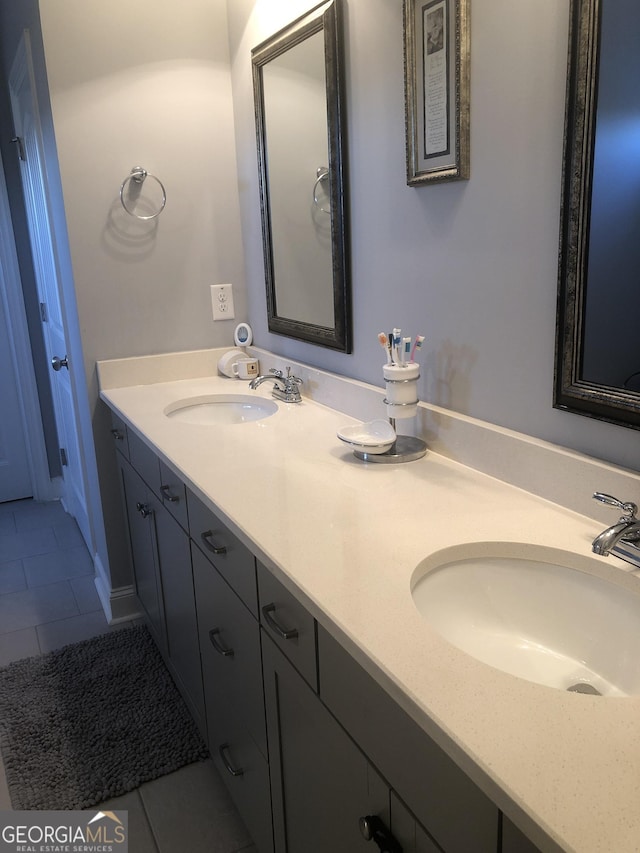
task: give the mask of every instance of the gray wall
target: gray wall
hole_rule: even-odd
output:
[[[274,336],[267,331],[263,288],[249,56],[250,48],[307,8],[305,0],[284,4],[267,0],[234,0],[228,2],[239,177],[250,319],[259,345],[327,369],[381,385],[381,354],[376,333],[394,326],[426,336],[420,390],[422,399],[638,470],[638,432],[552,409],[559,220],[569,9],[569,1],[491,0],[471,4],[471,180],[411,189],[405,184],[402,3],[398,0],[346,0],[347,105],[353,265],[354,351],[350,357]]]

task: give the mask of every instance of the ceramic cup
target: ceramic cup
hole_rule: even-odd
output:
[[[240,348],[235,348],[224,353],[219,360],[217,365],[218,369],[221,374],[230,378],[234,378],[232,366],[240,359],[247,357],[246,352]]]
[[[231,367],[233,375],[237,378],[243,380],[250,380],[259,375],[259,363],[258,359],[246,357],[246,358],[239,359],[233,363]]]
[[[385,379],[386,391],[385,403],[387,404],[387,416],[393,419],[406,419],[416,415],[418,398],[417,389],[417,383],[420,373],[418,364],[410,363],[405,366],[395,365],[383,365],[383,374]]]

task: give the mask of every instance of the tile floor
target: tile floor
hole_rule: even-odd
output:
[[[20,658],[39,654],[119,627],[107,625],[94,585],[92,563],[76,524],[58,502],[42,503],[27,500],[0,504],[0,667]],[[129,853],[211,853],[257,853],[212,762],[196,763],[142,786],[136,791],[102,805],[113,810],[129,810]],[[0,761],[0,811],[11,809],[4,771]]]

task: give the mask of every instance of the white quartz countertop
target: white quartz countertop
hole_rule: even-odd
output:
[[[260,421],[225,426],[199,426],[165,417],[164,408],[179,398],[214,393],[248,393],[270,399],[271,382],[253,392],[238,380],[207,376],[123,387],[102,387],[101,398],[137,432],[201,499],[217,510],[254,552],[306,604],[316,618],[346,644],[360,662],[513,820],[546,850],[626,852],[640,850],[640,698],[603,698],[564,692],[512,677],[473,659],[439,637],[417,612],[410,591],[415,568],[427,557],[450,546],[482,542],[509,542],[545,546],[584,555],[608,576],[619,571],[627,583],[640,583],[617,558],[590,558],[591,543],[601,524],[432,452],[419,461],[396,465],[362,463],[335,437],[338,429],[357,420],[306,398],[299,404],[278,403],[277,414]],[[533,820],[558,846],[536,835]]]

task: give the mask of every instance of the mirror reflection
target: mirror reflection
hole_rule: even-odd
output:
[[[640,93],[637,85],[640,57],[637,45],[640,32],[640,6],[621,0],[572,0],[567,106],[556,359],[556,407],[640,429],[640,345],[635,327],[640,300],[640,286],[637,279],[640,257],[640,242],[637,236],[640,208],[640,159],[637,154],[640,135]]]
[[[332,276],[330,201],[327,191],[328,165],[328,141],[326,119],[326,89],[323,33],[316,33],[264,65],[262,75],[265,110],[265,143],[276,307],[279,315],[295,320],[330,327],[333,322],[333,287],[322,287]]]
[[[345,190],[343,182],[339,16],[339,0],[332,0],[311,11],[252,51],[268,317],[270,331],[350,352],[350,311],[345,229]]]
[[[582,379],[604,385],[640,390],[640,344],[637,332],[637,317],[640,310],[640,240],[638,236],[640,213],[640,93],[638,86],[640,75],[640,8],[637,4],[621,3],[616,0],[606,0],[602,7],[602,24],[600,32],[600,65],[598,77],[588,262],[586,275],[585,318],[582,360]]]

